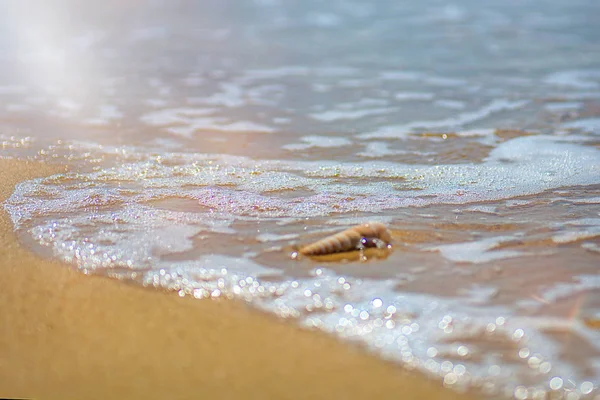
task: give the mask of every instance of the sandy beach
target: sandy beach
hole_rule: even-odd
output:
[[[369,355],[360,348],[341,343],[324,334],[299,329],[291,322],[282,321],[251,309],[244,304],[235,301],[180,298],[173,294],[136,287],[108,279],[83,274],[66,265],[40,258],[19,245],[6,212],[0,208],[0,308],[0,397],[50,399],[162,398],[321,399],[344,398],[456,399],[468,397],[443,389],[440,384]],[[23,161],[0,160],[0,201],[5,201],[19,181],[60,172],[64,168]]]

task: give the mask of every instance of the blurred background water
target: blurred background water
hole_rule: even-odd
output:
[[[446,386],[480,391],[490,396],[525,398],[593,398],[600,380],[600,275],[598,271],[600,244],[600,32],[596,22],[600,3],[591,0],[559,1],[314,1],[108,1],[97,3],[0,1],[0,155],[68,164],[70,173],[22,183],[6,203],[22,242],[38,253],[64,260],[84,270],[196,297],[237,297],[308,327],[324,330],[350,341],[358,340],[381,356],[441,379]],[[324,263],[290,259],[290,247],[367,220],[385,221],[393,231],[395,251],[387,259],[360,263]]]

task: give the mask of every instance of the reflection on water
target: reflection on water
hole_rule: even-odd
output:
[[[0,20],[0,155],[68,164],[68,173],[21,183],[5,205],[23,242],[35,250],[70,263],[85,271],[176,291],[182,296],[239,298],[302,325],[362,343],[381,356],[439,378],[450,388],[473,388],[491,396],[525,398],[593,398],[600,380],[600,275],[598,271],[600,247],[600,32],[594,27],[600,6],[584,0],[568,2],[511,1],[403,2],[282,2],[275,0],[232,2],[106,2],[92,7],[56,1],[31,9],[10,0]],[[385,222],[393,232],[394,252],[373,262],[334,263],[290,258],[290,248],[368,220]]]

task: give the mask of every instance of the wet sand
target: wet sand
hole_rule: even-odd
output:
[[[456,399],[468,397],[443,389],[440,384],[369,355],[360,348],[343,344],[324,334],[299,329],[292,324],[258,312],[237,301],[207,300],[200,301],[133,286],[99,277],[85,275],[60,263],[42,259],[18,245],[8,214],[0,208],[0,383],[0,397],[51,399],[160,398],[239,398],[316,399],[349,398]],[[0,160],[0,201],[5,200],[19,181],[60,172],[63,168],[24,161]]]

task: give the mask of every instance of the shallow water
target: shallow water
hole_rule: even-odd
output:
[[[377,2],[285,2],[262,0],[200,3],[154,1],[146,4],[107,2],[92,9],[55,1],[28,10],[19,2],[8,2],[0,20],[0,155],[68,164],[68,173],[21,183],[5,204],[22,242],[37,252],[77,266],[80,270],[176,291],[180,296],[240,298],[259,308],[365,346],[382,357],[438,378],[449,388],[477,390],[491,397],[589,399],[597,395],[600,376],[600,33],[594,21],[600,6],[591,1],[542,1]],[[365,262],[331,263],[292,258],[293,247],[365,221],[382,221],[392,229],[395,249],[388,258]]]

